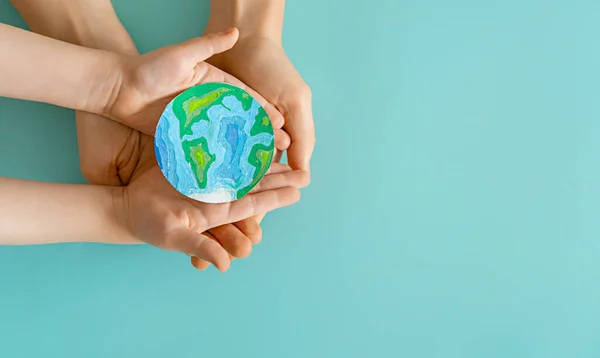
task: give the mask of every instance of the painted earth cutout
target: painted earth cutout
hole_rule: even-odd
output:
[[[224,83],[207,83],[195,86],[183,92],[171,101],[160,118],[155,135],[155,152],[158,163],[165,177],[178,191],[189,197],[203,202],[218,203],[234,201],[246,195],[262,178],[270,167],[274,151],[274,141],[273,130],[270,119],[263,107],[243,89]]]

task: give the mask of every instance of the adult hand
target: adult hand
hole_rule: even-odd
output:
[[[315,134],[312,110],[312,97],[310,89],[291,63],[281,45],[277,41],[267,37],[250,35],[239,39],[235,46],[229,50],[211,57],[208,62],[228,73],[232,74],[262,95],[268,102],[272,104],[283,114],[285,121],[283,128],[290,136],[281,135],[275,146],[280,150],[288,148],[288,162],[293,169],[309,170],[311,157],[315,144]],[[213,31],[209,26],[205,32]]]

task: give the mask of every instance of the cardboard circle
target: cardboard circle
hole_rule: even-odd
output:
[[[173,99],[167,106],[158,123],[155,135],[155,150],[156,158],[162,172],[171,185],[181,193],[196,200],[209,203],[223,203],[240,199],[256,186],[270,167],[274,152],[274,134],[270,118],[263,107],[249,94],[241,88],[225,83],[205,83],[190,88]]]

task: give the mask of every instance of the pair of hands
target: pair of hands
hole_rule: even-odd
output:
[[[308,164],[314,143],[309,89],[291,64],[280,46],[266,38],[246,38],[237,43],[239,33],[234,29],[227,32],[206,36],[155,51],[143,56],[119,57],[118,67],[105,90],[108,94],[104,115],[121,123],[84,113],[78,113],[78,126],[82,171],[90,183],[109,185],[128,185],[118,192],[116,200],[123,209],[120,216],[132,233],[131,242],[137,238],[161,248],[183,252],[191,256],[195,268],[204,269],[211,263],[224,272],[234,257],[246,257],[262,237],[258,215],[299,200],[298,188],[309,184]],[[226,204],[203,204],[187,198],[175,191],[162,176],[154,158],[152,134],[162,111],[173,97],[189,87],[202,82],[228,82],[246,89],[265,107],[275,128],[276,148],[282,151],[288,149],[290,163],[295,170],[287,166],[276,164],[255,190],[241,200]],[[235,78],[215,66],[243,77],[245,82],[265,95],[269,102]],[[203,61],[210,59],[214,66]]]

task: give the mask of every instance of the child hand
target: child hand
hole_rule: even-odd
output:
[[[111,83],[105,84],[107,103],[105,107],[106,116],[150,135],[154,133],[158,120],[168,103],[177,95],[188,88],[200,83],[221,81],[236,85],[248,91],[266,109],[276,130],[280,129],[283,125],[283,117],[277,110],[262,97],[234,77],[210,65],[204,61],[216,53],[225,51],[233,46],[237,40],[239,35],[236,28],[224,32],[193,39],[177,45],[168,46],[141,56],[123,57],[117,74]]]
[[[154,166],[122,190],[115,200],[118,219],[131,235],[145,242],[162,249],[182,252],[214,264],[221,271],[226,271],[231,263],[227,250],[216,241],[203,233],[207,230],[221,225],[238,221],[269,211],[292,204],[299,200],[300,194],[297,188],[305,186],[308,180],[308,174],[301,171],[289,171],[265,176],[253,191],[243,198],[233,202],[221,204],[208,204],[199,202],[181,195],[165,179],[157,166]]]

